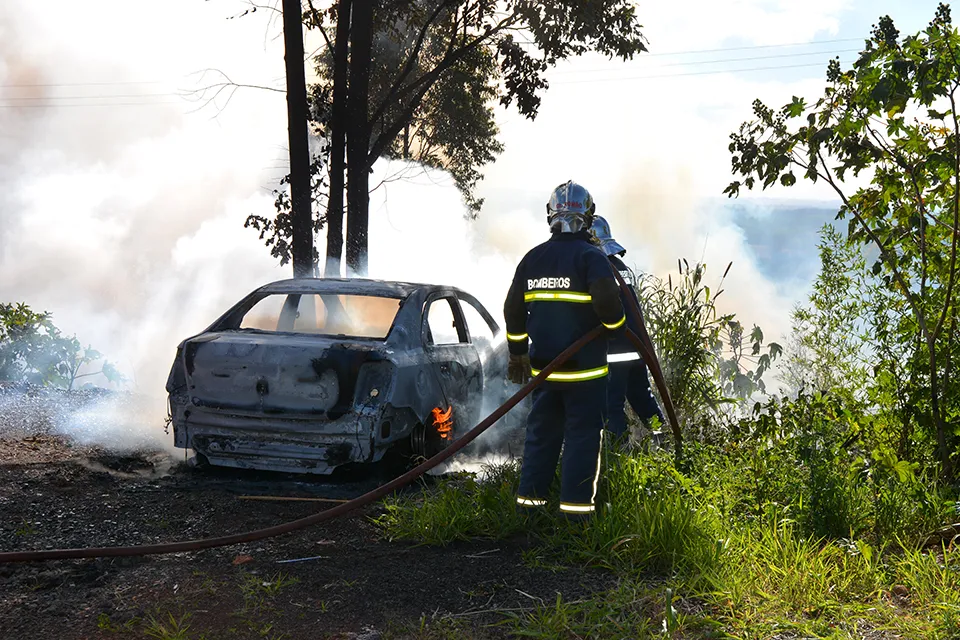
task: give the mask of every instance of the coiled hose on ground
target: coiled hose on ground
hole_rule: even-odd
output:
[[[281,535],[331,520],[374,502],[409,484],[465,447],[515,406],[554,371],[588,343],[606,331],[601,325],[586,334],[565,350],[538,374],[485,419],[442,451],[395,479],[352,500],[309,516],[271,527],[225,536],[186,541],[148,545],[7,552],[0,553],[0,563],[29,562],[33,561],[138,556],[194,551],[251,542]],[[677,454],[679,455],[681,443],[679,427],[670,397],[639,309],[632,305],[628,305],[643,335],[643,339],[627,329],[627,335],[649,365],[673,426]],[[623,292],[627,292],[627,285],[619,274],[614,270]],[[626,300],[634,300],[628,294]]]

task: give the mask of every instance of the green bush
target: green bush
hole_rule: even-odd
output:
[[[102,360],[102,355],[90,347],[83,348],[75,336],[65,337],[53,323],[50,314],[33,312],[25,303],[0,303],[0,381],[18,384],[30,384],[72,389],[78,379],[102,375],[110,382],[118,382],[124,380],[113,364],[104,360],[98,370],[79,373],[84,366]]]

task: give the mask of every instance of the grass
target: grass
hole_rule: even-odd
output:
[[[15,536],[26,536],[35,535],[38,531],[33,522],[29,521],[22,517],[20,526],[15,532]]]
[[[236,635],[240,629],[245,629],[266,640],[280,640],[287,635],[275,630],[275,624],[269,620],[276,614],[274,600],[282,591],[297,584],[299,580],[282,572],[277,573],[268,578],[254,573],[242,572],[238,586],[243,603],[240,609],[233,614],[238,621],[238,626],[228,629],[229,634]]]
[[[520,613],[507,612],[504,622],[516,636],[547,639],[562,638],[606,639],[611,638],[646,638],[688,636],[694,634],[698,637],[720,637],[718,624],[698,613],[699,604],[678,597],[670,587],[650,587],[630,580],[621,583],[617,588],[590,599],[577,601],[565,601],[559,593],[554,602],[537,605],[533,610]]]
[[[288,587],[297,584],[299,579],[287,576],[284,572],[280,572],[266,579],[262,576],[252,573],[243,573],[239,585],[244,601],[259,606],[268,598],[272,598]]]
[[[472,640],[474,636],[470,628],[461,621],[448,618],[440,618],[432,619],[422,615],[416,623],[390,623],[380,636],[381,640]]]
[[[116,622],[103,612],[97,618],[97,628],[113,636],[145,638],[152,640],[208,640],[239,637],[269,640],[284,640],[290,636],[279,629],[280,614],[276,598],[298,583],[298,579],[281,572],[266,576],[239,570],[236,582],[219,584],[200,571],[195,570],[192,575],[199,582],[192,594],[203,599],[239,601],[239,606],[230,614],[234,620],[230,627],[209,629],[211,622],[205,615],[194,618],[195,612],[184,611],[198,605],[195,600],[179,598],[174,602],[166,602],[174,611],[158,608],[143,618],[135,617],[121,623]],[[203,632],[196,630],[198,626],[203,628]],[[321,611],[327,606],[321,604]]]
[[[408,498],[402,497],[385,502],[385,513],[376,520],[390,539],[412,540],[429,545],[445,545],[454,541],[481,538],[501,539],[522,531],[524,526],[523,517],[514,509],[519,468],[515,463],[489,466],[482,482],[470,474],[462,474],[454,479],[441,482],[427,501],[417,497]]]
[[[536,543],[522,555],[527,565],[548,569],[591,566],[607,568],[619,577],[619,587],[579,601],[554,600],[524,611],[503,612],[502,622],[514,636],[558,639],[574,638],[717,637],[760,638],[814,637],[821,638],[903,637],[960,640],[960,549],[947,545],[925,550],[918,544],[926,530],[944,520],[944,495],[919,481],[887,482],[850,487],[848,465],[823,465],[813,473],[779,459],[763,465],[730,455],[723,459],[707,452],[682,472],[663,454],[606,452],[595,520],[588,527],[570,525],[551,515],[527,523],[514,508],[518,465],[503,465],[489,470],[486,482],[465,476],[442,482],[425,496],[390,499],[377,522],[387,537],[437,546],[474,538],[506,538],[526,532]],[[762,471],[777,482],[758,482]]]
[[[166,616],[148,617],[144,625],[143,632],[145,636],[154,640],[203,640],[203,636],[197,637],[189,634],[190,625],[189,620],[192,614],[186,614],[180,617],[174,617],[173,613],[168,613]]]

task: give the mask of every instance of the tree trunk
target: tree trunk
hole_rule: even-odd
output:
[[[372,162],[369,151],[370,134],[368,116],[368,96],[373,24],[373,5],[375,0],[359,0],[352,8],[350,39],[350,54],[347,144],[347,208],[346,258],[348,269],[353,275],[366,276],[367,266],[369,194],[369,172]]]
[[[305,80],[302,12],[300,0],[283,0],[284,52],[286,73],[290,175],[292,230],[292,244],[291,248],[294,277],[308,277],[314,274],[314,245],[311,206],[310,162],[307,126],[308,106]]]
[[[339,0],[334,50],[333,101],[330,129],[331,146],[330,151],[328,208],[326,217],[327,223],[326,263],[324,273],[325,277],[339,277],[341,269],[341,258],[343,251],[343,227],[344,205],[346,131],[348,113],[347,108],[347,79],[351,5],[351,0]]]
[[[941,401],[936,358],[936,343],[928,338],[928,350],[930,373],[930,391],[932,416],[936,431],[936,435],[942,470],[942,474],[945,480],[952,480],[952,469],[951,458],[946,436],[946,426],[940,405]]]

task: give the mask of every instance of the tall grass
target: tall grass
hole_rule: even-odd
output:
[[[779,450],[730,445],[724,449],[702,446],[693,450],[686,473],[677,468],[668,454],[605,452],[596,517],[587,525],[571,525],[556,516],[555,502],[542,519],[526,520],[514,509],[518,464],[493,467],[484,480],[466,476],[445,480],[419,498],[390,498],[378,523],[387,537],[440,545],[472,538],[505,538],[526,533],[536,544],[523,554],[526,562],[542,566],[598,566],[617,573],[621,586],[583,601],[558,600],[508,615],[505,621],[517,635],[542,638],[647,637],[664,632],[668,622],[693,637],[710,637],[718,626],[738,637],[771,637],[790,628],[797,637],[858,638],[889,633],[903,637],[960,638],[960,552],[949,546],[931,551],[917,546],[925,531],[944,521],[947,492],[924,479],[884,474],[878,465],[864,476],[862,463],[811,465]],[[665,588],[701,603],[697,611],[667,615]]]
[[[712,568],[719,562],[722,546],[720,539],[720,525],[715,512],[702,503],[691,491],[685,477],[675,470],[669,457],[665,455],[632,456],[607,450],[604,457],[605,472],[598,491],[598,511],[594,522],[574,536],[568,536],[565,531],[544,540],[572,561],[603,566],[622,572],[635,573],[639,571],[683,575],[694,581],[704,571]]]
[[[441,481],[433,491],[422,496],[388,498],[384,503],[384,513],[375,520],[390,540],[411,540],[430,545],[445,545],[454,541],[475,538],[502,538],[521,531],[527,522],[515,507],[520,465],[514,461],[483,467],[482,481],[472,474],[463,474]]]

